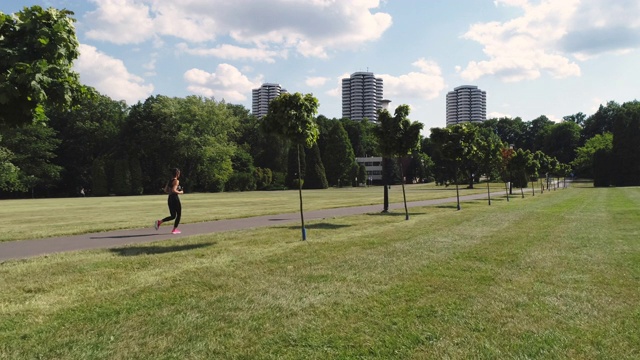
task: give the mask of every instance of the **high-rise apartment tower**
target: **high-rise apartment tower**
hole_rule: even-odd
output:
[[[377,110],[382,107],[383,95],[383,79],[375,77],[373,73],[369,72],[355,72],[348,78],[342,78],[342,117],[354,120],[361,120],[365,118],[371,121],[377,121]]]
[[[471,122],[481,122],[486,120],[486,92],[481,90],[476,86],[467,85],[455,87],[453,91],[447,93],[446,100],[446,125],[449,126],[462,123]]]
[[[268,111],[269,102],[276,97],[283,93],[287,93],[287,90],[281,87],[280,84],[270,83],[264,83],[260,88],[252,90],[252,112],[256,117],[260,118],[266,115]]]

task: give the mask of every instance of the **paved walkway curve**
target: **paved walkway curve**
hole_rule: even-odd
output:
[[[55,253],[73,251],[93,249],[106,249],[120,247],[127,245],[151,242],[195,235],[236,230],[263,227],[295,222],[300,220],[300,212],[285,214],[269,215],[246,218],[221,220],[189,224],[181,224],[180,228],[183,234],[175,235],[170,234],[170,226],[161,227],[160,231],[155,231],[152,227],[141,229],[116,230],[104,232],[39,239],[4,242],[0,242],[0,263],[8,260],[21,259]],[[304,213],[305,221],[352,215],[381,212],[383,205],[368,205],[363,206],[306,211]],[[446,198],[411,202],[406,203],[408,207],[418,207],[457,202],[455,197]],[[487,193],[460,196],[460,201],[486,199]],[[405,208],[403,203],[389,204],[389,210]],[[492,192],[491,197],[504,195],[504,192]]]

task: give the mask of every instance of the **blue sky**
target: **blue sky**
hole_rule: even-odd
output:
[[[278,83],[291,92],[312,93],[320,100],[319,113],[330,118],[341,117],[340,79],[356,71],[370,71],[384,79],[384,98],[391,100],[391,111],[399,104],[411,105],[410,119],[424,123],[426,129],[445,126],[445,96],[458,85],[475,85],[487,92],[487,117],[518,116],[527,122],[543,114],[555,121],[579,112],[590,115],[608,101],[624,102],[638,99],[640,79],[640,2],[636,0],[386,0],[86,0],[13,0],[0,2],[0,11],[10,14],[30,5],[71,9],[75,15],[81,55],[74,66],[84,83],[117,100],[124,100],[130,105],[156,94],[181,97],[198,94],[251,108],[251,90],[266,82]]]

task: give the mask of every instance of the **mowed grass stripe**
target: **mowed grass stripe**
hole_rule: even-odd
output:
[[[480,200],[465,204],[459,213],[448,206],[413,208],[408,222],[400,212],[387,216],[373,214],[311,222],[308,242],[299,241],[299,226],[287,226],[193,237],[184,240],[136,246],[110,251],[91,251],[4,263],[0,268],[0,339],[0,358],[35,358],[38,354],[51,358],[288,358],[622,358],[636,358],[640,325],[637,258],[640,246],[622,233],[638,219],[638,208],[629,208],[635,190],[576,188],[502,201],[490,206]],[[602,215],[622,211],[631,212],[624,218]]]

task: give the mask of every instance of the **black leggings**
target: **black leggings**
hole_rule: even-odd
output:
[[[177,228],[180,222],[181,214],[181,203],[178,194],[171,194],[168,198],[168,205],[170,213],[170,216],[164,218],[162,221],[163,222],[169,221],[175,219],[174,228]]]

